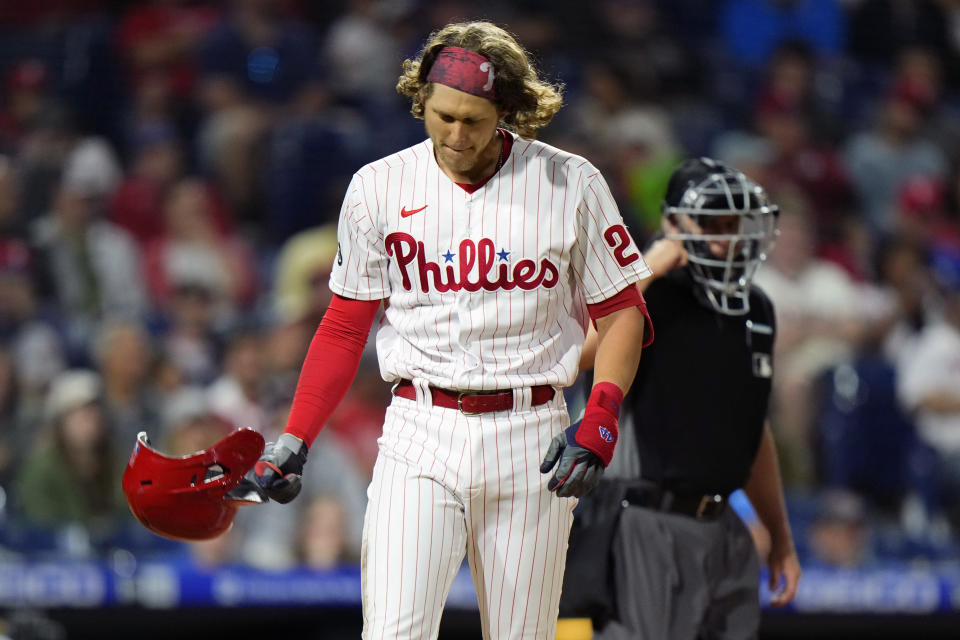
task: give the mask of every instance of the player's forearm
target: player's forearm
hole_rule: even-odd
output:
[[[610,382],[616,385],[625,393],[629,390],[635,376],[641,355],[644,333],[644,316],[635,305],[614,312],[606,316],[597,319],[597,343],[594,370],[594,384],[602,382]]]
[[[744,490],[761,521],[770,533],[773,545],[793,545],[792,535],[787,515],[775,445],[770,427],[765,424],[760,445],[750,477],[745,485]]]
[[[303,365],[285,431],[305,442],[309,447],[345,395],[356,375],[369,331],[379,305],[378,301],[356,301],[335,297],[319,326],[312,341]]]

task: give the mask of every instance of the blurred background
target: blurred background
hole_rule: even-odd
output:
[[[638,244],[656,230],[666,177],[681,157],[708,154],[733,164],[767,187],[782,211],[779,243],[757,279],[777,305],[779,331],[772,422],[781,452],[791,520],[805,573],[796,602],[787,611],[765,612],[762,637],[899,637],[918,632],[956,638],[960,594],[960,0],[593,0],[545,0],[473,2],[414,0],[144,0],[8,0],[0,2],[0,636],[14,640],[278,633],[321,638],[358,637],[360,626],[358,553],[366,489],[388,394],[370,344],[354,386],[311,450],[303,495],[293,504],[242,509],[231,532],[209,543],[185,544],[158,539],[133,520],[121,495],[119,477],[139,430],[171,456],[203,449],[236,426],[253,427],[272,440],[283,429],[302,359],[331,294],[326,283],[336,249],[335,226],[346,184],[356,168],[426,137],[394,90],[402,59],[415,55],[429,32],[453,20],[487,18],[505,25],[531,51],[546,78],[565,84],[566,105],[540,139],[589,158],[605,175]],[[475,599],[468,574],[460,572],[440,637],[479,637]],[[743,502],[737,508],[754,529],[759,554],[766,553],[767,535]]]

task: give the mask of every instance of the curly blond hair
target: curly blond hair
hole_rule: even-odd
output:
[[[412,100],[411,113],[421,120],[424,116],[424,102],[431,94],[433,85],[426,78],[439,52],[446,46],[456,46],[476,52],[490,60],[496,71],[494,85],[497,97],[496,106],[505,113],[500,124],[524,138],[534,138],[538,130],[550,122],[563,104],[561,84],[553,85],[540,79],[526,52],[512,35],[500,27],[489,22],[476,21],[450,24],[431,34],[417,58],[404,60],[396,90]]]

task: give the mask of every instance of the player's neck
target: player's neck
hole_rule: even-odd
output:
[[[466,172],[456,172],[439,160],[439,156],[435,153],[435,158],[442,171],[454,182],[460,184],[474,184],[486,181],[501,168],[504,160],[504,135],[498,127],[493,138],[483,153],[482,160],[473,168]]]

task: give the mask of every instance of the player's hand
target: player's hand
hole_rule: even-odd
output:
[[[547,452],[540,466],[541,473],[547,473],[556,466],[556,471],[548,483],[548,490],[555,491],[559,497],[582,497],[598,485],[603,472],[604,466],[598,455],[576,444],[575,435],[582,423],[578,422],[554,437],[551,441]]]
[[[303,441],[287,432],[280,435],[277,441],[267,443],[263,454],[245,478],[257,484],[268,497],[279,503],[288,503],[300,493],[303,468],[307,458],[308,447]]]
[[[604,468],[610,463],[618,436],[618,417],[624,393],[614,384],[609,382],[599,382],[592,390],[581,420],[553,438],[540,467],[541,473],[547,473],[556,466],[554,474],[548,483],[548,490],[554,491],[561,497],[582,497],[598,484]]]

